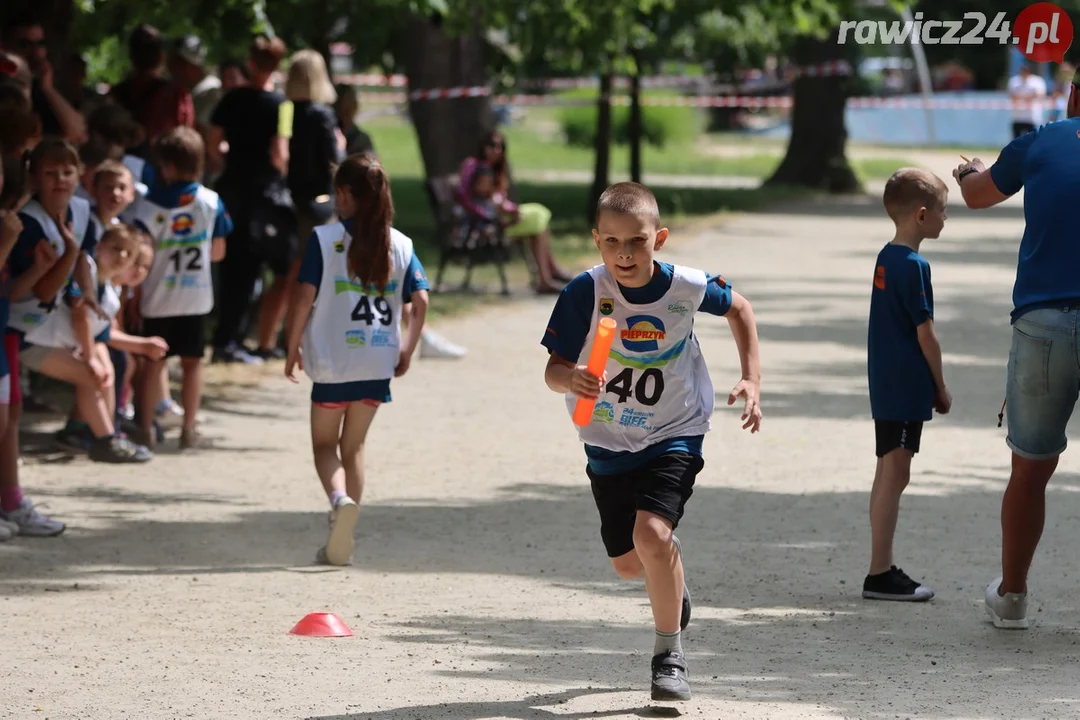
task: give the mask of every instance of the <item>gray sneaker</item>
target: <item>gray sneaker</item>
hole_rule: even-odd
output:
[[[688,669],[684,656],[680,653],[666,652],[653,656],[652,664],[651,699],[655,701],[687,701],[691,699],[691,693],[688,681]]]
[[[985,608],[995,627],[1002,629],[1025,629],[1030,626],[1026,617],[1027,601],[1026,594],[1014,593],[1008,593],[1003,596],[998,593],[1003,578],[998,577],[985,590]]]

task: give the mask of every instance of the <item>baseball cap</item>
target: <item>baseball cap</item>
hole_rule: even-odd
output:
[[[206,52],[202,45],[200,38],[192,34],[185,34],[175,41],[173,48],[173,52],[182,59],[194,65],[201,65],[205,62],[206,56]]]

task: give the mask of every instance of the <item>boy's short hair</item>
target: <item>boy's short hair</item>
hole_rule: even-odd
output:
[[[140,232],[133,227],[125,224],[116,224],[107,228],[99,241],[99,246],[107,243],[111,244],[115,243],[122,257],[126,258],[134,256],[142,243]]]
[[[631,182],[621,182],[609,186],[601,195],[598,201],[596,211],[596,220],[597,226],[604,211],[622,214],[643,217],[659,228],[660,222],[658,204],[652,191],[643,185]]]
[[[276,37],[272,38],[264,34],[253,37],[249,50],[249,57],[251,62],[257,70],[266,73],[272,73],[278,69],[287,51],[284,41]]]
[[[934,208],[945,206],[948,190],[946,183],[933,173],[919,168],[907,167],[896,171],[887,181],[883,195],[883,203],[888,214],[894,222],[920,207]]]
[[[112,159],[113,154],[112,147],[108,142],[101,138],[97,137],[93,137],[79,147],[79,158],[83,166],[88,169],[97,167],[108,160]]]
[[[81,165],[78,152],[74,146],[65,139],[54,136],[47,136],[39,142],[31,152],[29,160],[29,170],[32,177],[36,176],[41,170],[44,164],[49,163],[64,165],[70,165],[81,169]]]
[[[159,138],[155,144],[155,154],[159,163],[163,165],[171,165],[181,177],[179,179],[195,181],[202,177],[204,164],[205,144],[200,134],[192,128],[181,126],[167,132]]]
[[[110,177],[121,177],[126,175],[134,185],[134,179],[130,170],[121,162],[109,159],[102,162],[98,165],[94,172],[92,180],[95,187],[105,178]]]

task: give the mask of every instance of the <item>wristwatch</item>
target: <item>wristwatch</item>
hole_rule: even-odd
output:
[[[969,167],[958,174],[957,178],[958,182],[962,182],[965,177],[971,174],[974,174],[979,172],[977,169]]]

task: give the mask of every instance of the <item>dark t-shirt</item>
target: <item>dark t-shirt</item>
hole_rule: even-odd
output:
[[[289,155],[288,183],[295,202],[299,208],[322,194],[333,195],[332,165],[340,160],[336,134],[336,118],[330,107],[305,101],[294,102],[294,113]]]
[[[42,135],[49,135],[62,136],[63,132],[59,120],[50,105],[38,82],[35,80],[32,86],[31,95],[32,108],[35,114],[37,114],[42,126]]]
[[[245,185],[264,187],[280,175],[271,162],[270,150],[274,137],[280,135],[288,137],[291,133],[291,121],[287,127],[282,127],[281,107],[286,100],[282,94],[251,87],[240,87],[229,91],[217,105],[211,117],[211,125],[221,127],[229,147],[225,160],[225,168],[218,182],[219,188],[238,187]]]

